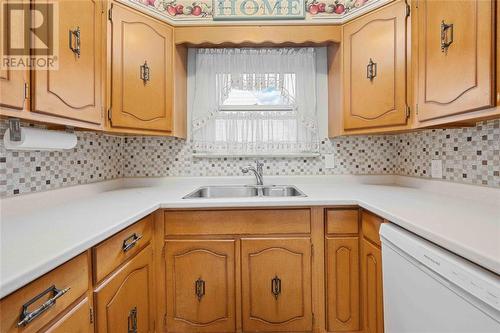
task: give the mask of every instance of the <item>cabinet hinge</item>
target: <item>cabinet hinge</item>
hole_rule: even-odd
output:
[[[406,4],[406,17],[409,17],[411,13],[411,7],[407,2]]]
[[[24,84],[24,99],[28,99],[29,97],[29,85],[26,81]]]
[[[311,257],[315,256],[314,255],[314,245],[315,244],[311,243]]]
[[[91,307],[89,310],[90,323],[93,323],[94,321],[93,310]]]
[[[111,123],[112,119],[112,108],[108,109],[107,113],[107,117],[110,123]]]
[[[315,323],[315,315],[316,314],[312,313],[312,325],[314,329]]]
[[[108,17],[109,21],[112,21],[112,10],[113,8],[111,3],[110,7],[111,6],[108,11]]]
[[[161,251],[161,256],[164,257],[165,257],[165,245],[164,243]]]
[[[410,117],[411,111],[410,107],[408,106],[406,106],[406,118],[408,119]]]
[[[417,116],[418,114],[418,104],[416,104],[416,107],[415,112]]]
[[[167,327],[166,326],[167,319],[167,315],[165,312],[163,319],[163,328]]]

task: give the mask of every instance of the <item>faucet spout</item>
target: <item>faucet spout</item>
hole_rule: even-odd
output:
[[[256,178],[257,185],[263,185],[263,163],[259,162],[261,161],[256,161],[256,167],[250,166],[241,169],[241,171],[246,174],[251,171],[255,176]]]

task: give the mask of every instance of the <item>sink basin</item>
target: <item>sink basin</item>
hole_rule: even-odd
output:
[[[233,185],[231,186],[204,186],[199,188],[182,198],[185,199],[208,198],[233,198],[256,197],[305,197],[306,195],[296,187],[291,185],[266,185],[262,186],[244,185]]]

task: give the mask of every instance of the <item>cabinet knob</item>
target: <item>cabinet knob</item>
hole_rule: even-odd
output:
[[[146,84],[149,80],[150,82],[150,74],[151,70],[147,63],[147,61],[145,61],[143,65],[140,66],[140,79],[143,80],[144,84]]]
[[[377,76],[377,63],[373,62],[372,58],[370,58],[367,67],[366,74],[367,78],[371,81]]]
[[[271,281],[271,291],[276,300],[278,299],[278,297],[281,293],[281,279],[276,275]]]
[[[79,26],[78,28],[77,26],[76,30],[69,30],[69,47],[72,52],[77,55],[78,59],[80,57],[81,51],[81,34]]]
[[[449,47],[453,42],[454,41],[453,24],[446,24],[444,20],[442,20],[441,25],[440,32],[441,50],[442,52],[446,52]]]
[[[127,333],[137,333],[137,307],[135,306],[130,310],[128,318],[128,329]]]
[[[199,302],[202,298],[205,294],[205,281],[201,279],[201,277],[195,281],[195,294],[197,297]]]

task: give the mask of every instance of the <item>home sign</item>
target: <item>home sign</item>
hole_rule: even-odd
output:
[[[263,20],[270,19],[274,20],[285,19],[305,19],[305,0],[213,0],[213,20]]]

